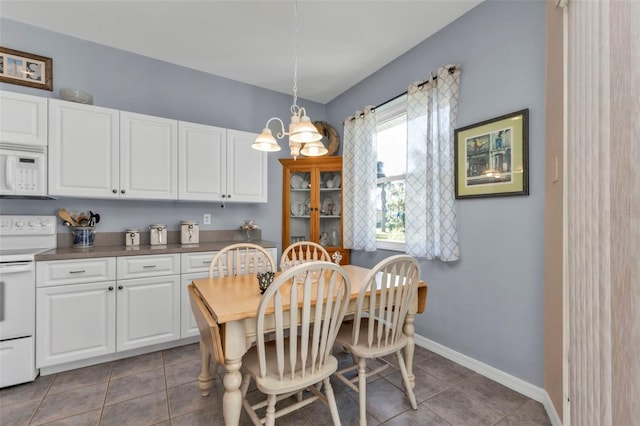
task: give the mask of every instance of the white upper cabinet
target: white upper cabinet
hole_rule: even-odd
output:
[[[121,111],[120,116],[120,193],[124,198],[143,199],[177,199],[178,190],[177,163],[178,146],[177,127],[177,121],[163,118]]]
[[[77,103],[51,99],[49,103],[49,195],[95,198],[167,199],[177,199],[177,121]]]
[[[6,91],[0,91],[0,142],[5,143],[47,146],[47,98]]]
[[[257,135],[253,133],[183,122],[179,122],[179,199],[184,200],[245,202],[267,202],[267,182],[268,178],[267,153],[254,150],[250,147]]]
[[[227,129],[211,126],[185,122],[179,122],[179,200],[222,201],[222,195],[226,193],[225,183],[226,179],[226,141]]]
[[[54,99],[50,99],[48,116],[49,140],[49,194],[55,196],[161,200],[220,201],[262,203],[267,202],[267,153],[254,150],[250,147],[257,135],[252,133],[186,122]]]
[[[268,156],[266,152],[258,151],[250,147],[258,135],[252,133],[229,129],[227,132],[227,201],[238,202],[267,202],[267,192],[268,170],[267,164]]]
[[[111,109],[58,100],[49,99],[49,195],[96,198],[117,198],[119,193],[119,111]]]

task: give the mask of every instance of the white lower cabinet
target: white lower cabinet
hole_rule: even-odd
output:
[[[208,277],[209,266],[215,251],[175,254],[149,255],[49,261],[36,262],[36,368],[48,367],[177,340],[200,335],[192,312],[187,287],[194,280]],[[271,247],[268,251],[276,262],[277,250]]]
[[[199,335],[199,330],[192,312],[187,286],[194,280],[208,277],[208,272],[212,257],[216,252],[213,251],[209,252],[181,253],[181,311],[181,338]]]
[[[36,368],[46,367],[180,339],[180,254],[165,255],[137,256],[37,262],[36,267]],[[137,278],[121,279],[122,274]]]
[[[36,262],[36,367],[40,368],[112,353],[116,351],[116,265],[115,258],[98,258],[94,259]]]
[[[37,288],[36,341],[36,367],[39,368],[113,353],[116,349],[116,302],[115,281],[107,282],[67,285]]]
[[[180,299],[179,274],[163,277],[144,278],[118,281],[117,334],[117,350],[122,351],[180,339]]]
[[[217,252],[195,252],[193,253],[182,253],[181,258],[181,307],[182,311],[181,318],[181,338],[199,335],[199,330],[191,309],[187,286],[194,280],[207,278],[210,264],[213,257]],[[267,250],[275,261],[277,260],[277,248],[268,248]],[[277,271],[277,261],[275,267]]]
[[[118,306],[117,311],[117,350],[122,351],[180,339],[180,254],[167,254],[165,255],[156,255],[117,257]]]

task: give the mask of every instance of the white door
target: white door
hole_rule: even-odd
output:
[[[10,143],[26,145],[35,145],[46,146],[48,142],[47,139],[47,98],[6,91],[0,91],[0,140],[4,143]]]
[[[267,162],[268,156],[266,152],[258,151],[250,147],[258,135],[252,133],[234,130],[227,130],[227,200],[233,202],[267,202],[267,189],[268,175]]]
[[[125,198],[144,199],[177,199],[177,121],[163,118],[121,111],[120,116],[120,170],[121,196]]]
[[[113,353],[116,348],[115,322],[116,318],[116,301],[115,282],[106,282],[37,288],[36,331],[36,364],[37,368]]]
[[[49,99],[49,195],[100,198],[117,198],[120,190],[119,177],[119,111],[111,109],[58,100]]]
[[[220,201],[226,190],[226,129],[217,127],[184,122],[179,122],[179,162],[178,166],[179,174],[179,199],[185,200]]]
[[[180,339],[180,282],[179,275],[145,278],[118,281],[117,316],[117,350],[122,351]]]

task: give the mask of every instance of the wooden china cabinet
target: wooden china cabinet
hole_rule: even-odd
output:
[[[338,250],[342,256],[340,264],[344,265],[350,263],[349,250],[343,248],[342,191],[342,157],[334,156],[327,157],[306,157],[295,159],[279,159],[283,167],[283,192],[282,245],[283,250],[289,245],[298,241],[312,241],[323,245],[331,256]]]

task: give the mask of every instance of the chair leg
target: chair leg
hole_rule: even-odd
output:
[[[409,380],[404,358],[401,351],[397,351],[396,354],[401,373],[406,391],[407,395],[409,398],[412,407],[415,411],[417,408],[417,404],[414,392]]]
[[[338,411],[334,393],[332,387],[330,383],[330,378],[328,377],[324,379],[325,391],[333,422],[334,426],[341,426],[341,424]]]
[[[268,426],[274,426],[275,424],[275,411],[276,399],[277,399],[275,394],[270,394],[267,398],[268,403],[266,411],[265,421],[265,425]]]
[[[245,398],[250,384],[251,378],[250,374],[245,374],[242,380],[241,386],[240,388],[243,399]]]
[[[359,391],[359,400],[360,422],[360,426],[367,426],[366,417],[366,382],[367,378],[366,371],[366,358],[358,358],[358,369]]]

